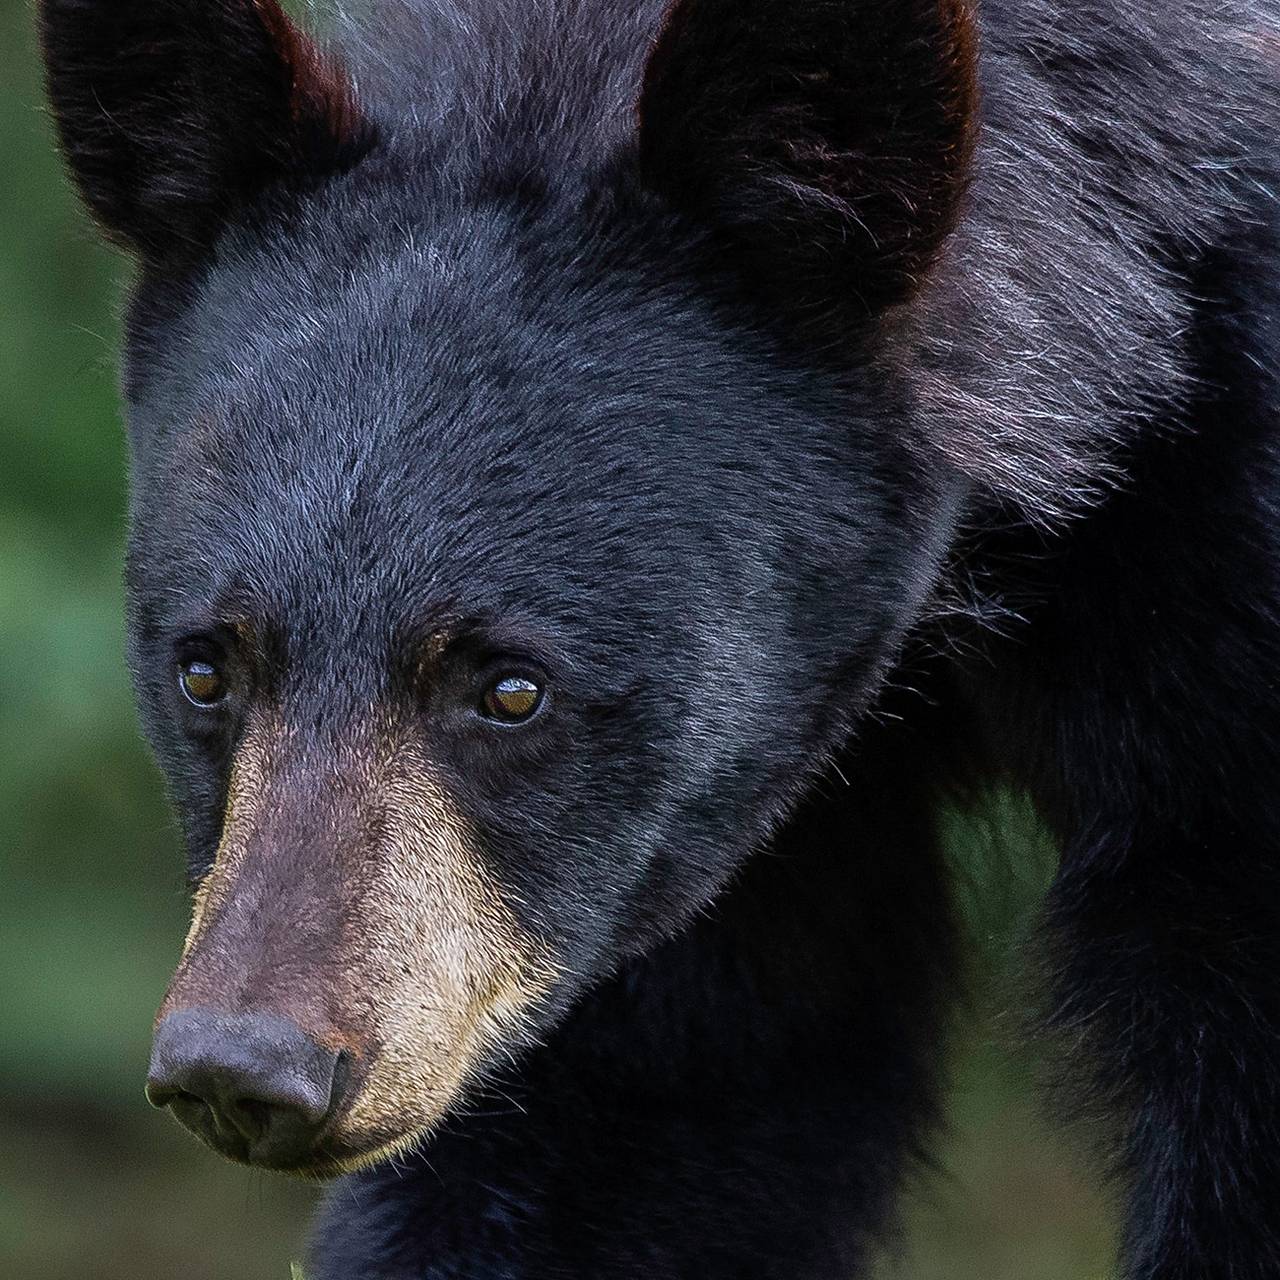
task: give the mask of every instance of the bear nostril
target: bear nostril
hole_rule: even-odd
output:
[[[173,1092],[167,1104],[169,1110],[176,1119],[192,1132],[209,1140],[208,1135],[215,1133],[217,1128],[213,1113],[209,1105],[201,1098],[194,1094],[179,1090]]]
[[[234,1158],[285,1168],[303,1161],[333,1107],[339,1054],[319,1045],[288,1020],[265,1014],[224,1015],[196,1008],[167,1015],[157,1030],[147,1088],[148,1099],[157,1107],[167,1107],[180,1122],[211,1145]]]
[[[181,1091],[157,1083],[149,1079],[145,1087],[145,1095],[149,1104],[158,1109],[163,1109],[181,1095]]]
[[[286,1109],[252,1098],[243,1097],[233,1101],[226,1106],[227,1117],[250,1143],[269,1131],[273,1122],[288,1123],[287,1117],[281,1115]]]

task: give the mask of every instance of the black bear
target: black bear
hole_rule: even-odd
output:
[[[328,1200],[312,1244],[314,1279],[852,1278],[893,1224],[896,1187],[929,1137],[957,961],[936,813],[941,796],[992,784],[1028,794],[1062,846],[1043,934],[1053,1012],[1083,1087],[1114,1115],[1114,1170],[1128,1196],[1123,1271],[1130,1280],[1273,1280],[1280,1272],[1280,452],[1277,448],[1280,3],[1258,0],[392,0],[318,43],[270,0],[42,0],[49,91],[71,171],[104,230],[136,257],[124,373],[133,467],[129,654],[145,721],[187,835],[195,919],[158,1020],[148,1094],[223,1154],[261,1166],[346,1178]]]

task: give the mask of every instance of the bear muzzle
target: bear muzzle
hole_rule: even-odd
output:
[[[325,751],[299,749],[298,736],[264,719],[252,725],[234,760],[220,848],[196,895],[194,917],[182,958],[157,1017],[147,1095],[215,1149],[238,1161],[320,1177],[345,1172],[409,1147],[432,1129],[495,1049],[510,1050],[522,1036],[529,1014],[557,979],[546,949],[520,926],[487,868],[481,847],[425,756],[413,746],[357,734]]]

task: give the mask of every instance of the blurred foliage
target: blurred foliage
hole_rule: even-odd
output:
[[[0,86],[0,552],[0,1276],[21,1280],[243,1279],[286,1276],[312,1193],[306,1188],[221,1165],[149,1110],[142,1096],[150,1023],[184,933],[187,910],[176,843],[159,782],[136,733],[122,654],[121,569],[125,505],[125,449],[118,418],[115,360],[123,263],[97,245],[61,174],[41,96],[30,8],[17,0],[0,0],[0,41],[6,72]]]
[[[40,95],[31,14],[22,0],[0,0],[0,49],[7,51],[0,95],[0,629],[0,1275],[20,1280],[161,1278],[284,1279],[297,1246],[311,1190],[219,1163],[146,1107],[142,1095],[150,1022],[180,944],[187,911],[176,844],[158,778],[137,737],[122,660],[121,583],[126,450],[118,420],[115,369],[123,263],[97,245],[61,174]],[[1036,1118],[1023,1065],[1000,1049],[994,1022],[977,1011],[975,1047],[961,1055],[946,1172],[921,1184],[911,1209],[912,1241],[884,1275],[907,1280],[1095,1280],[1106,1272],[1106,1217],[1077,1164]],[[974,916],[993,973],[1043,884],[1043,868],[1029,872],[976,855],[994,847],[989,824],[969,824],[958,838],[985,909]],[[992,881],[1006,886],[990,906]]]

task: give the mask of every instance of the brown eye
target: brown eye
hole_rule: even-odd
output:
[[[193,661],[183,664],[180,671],[180,685],[183,693],[188,700],[198,707],[210,707],[221,701],[226,691],[226,684],[221,674],[214,665],[203,661]]]
[[[516,724],[528,720],[537,710],[542,700],[543,692],[539,685],[524,677],[508,676],[497,681],[486,690],[482,700],[482,711],[488,718],[507,724]]]

